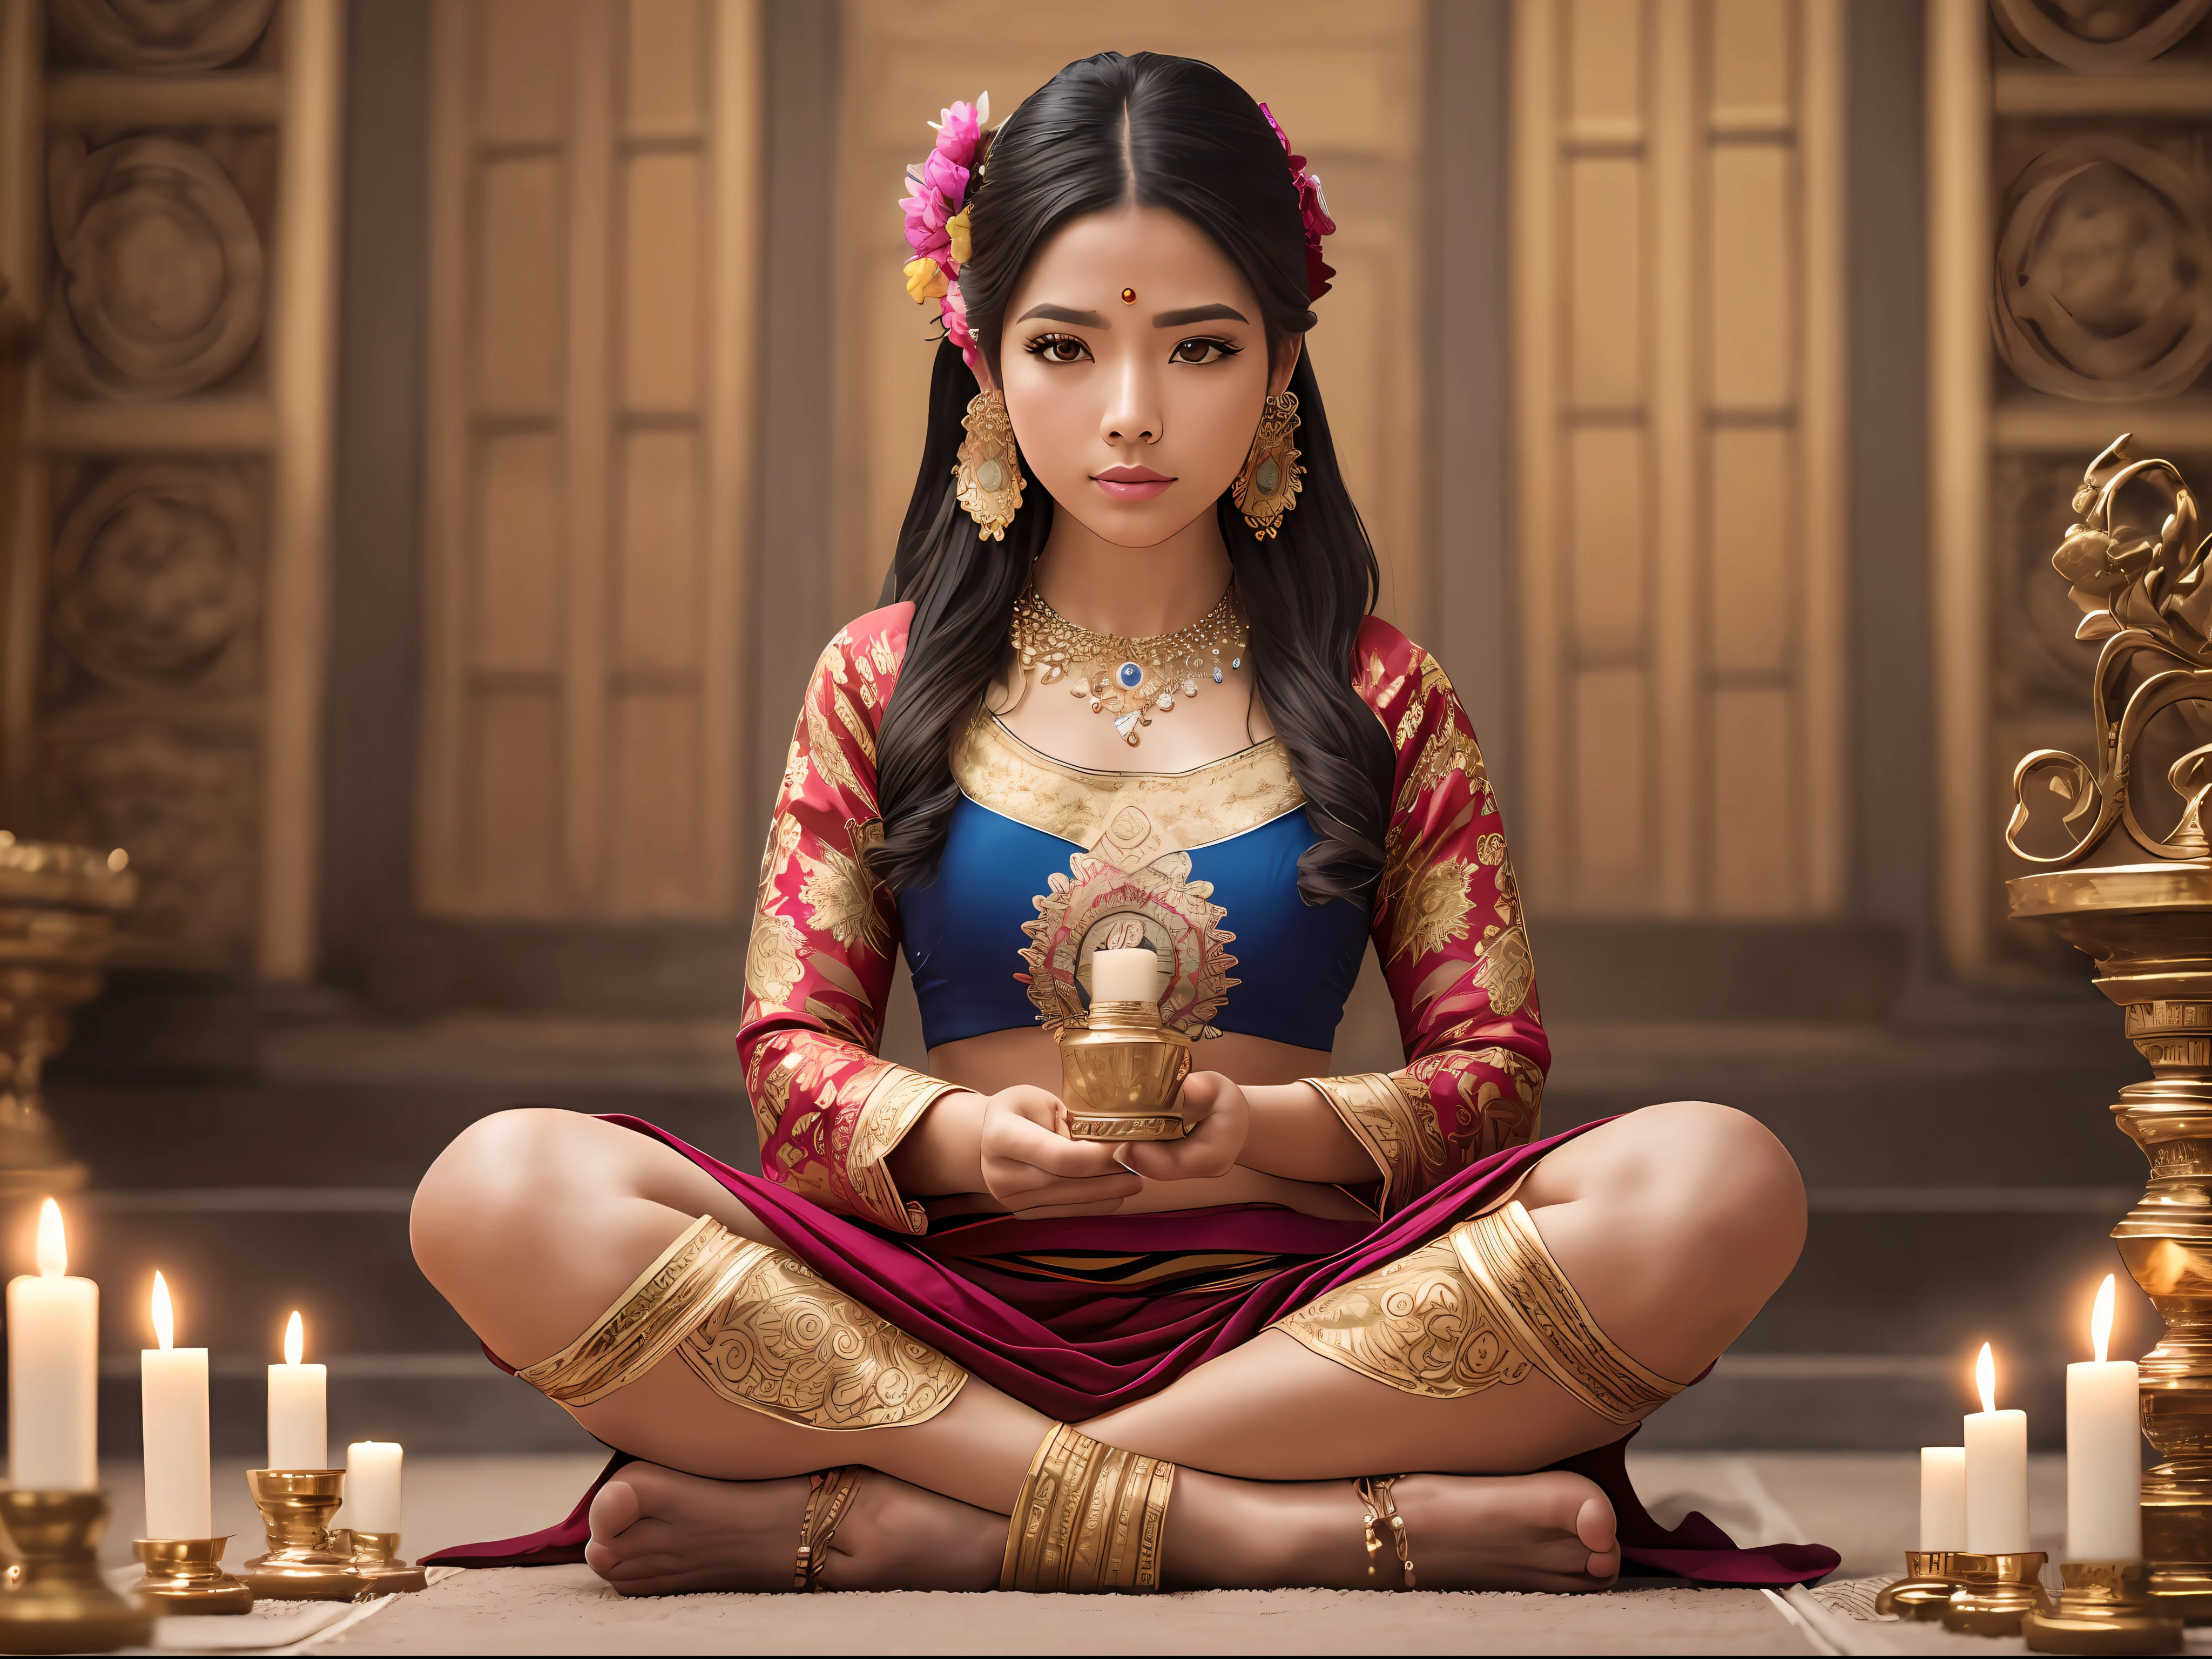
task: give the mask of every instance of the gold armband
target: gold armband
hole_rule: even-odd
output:
[[[1159,1589],[1165,1524],[1176,1465],[1106,1445],[1062,1423],[1054,1426],[1035,1453],[1012,1513],[999,1587],[1002,1589],[1053,1592],[1115,1591],[1149,1592]]]

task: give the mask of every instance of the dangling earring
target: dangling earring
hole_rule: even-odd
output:
[[[1001,392],[994,388],[980,392],[970,402],[962,422],[967,436],[959,447],[955,471],[958,503],[977,524],[980,538],[1003,541],[1004,532],[1019,510],[1026,481],[1019,467],[1015,440]]]
[[[1232,487],[1236,504],[1258,539],[1274,538],[1283,514],[1293,507],[1302,488],[1302,469],[1297,465],[1300,453],[1292,444],[1298,425],[1298,399],[1293,392],[1268,395],[1246,461]]]

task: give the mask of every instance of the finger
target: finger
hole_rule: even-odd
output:
[[[985,1159],[983,1168],[986,1184],[993,1195],[1009,1204],[1057,1200],[1036,1199],[1035,1194],[1077,1188],[1090,1197],[1101,1196],[1107,1188],[1115,1196],[1127,1196],[1141,1188],[1141,1177],[1119,1164],[1109,1164],[1107,1170],[1096,1175],[1075,1177],[1061,1177],[1017,1159]]]
[[[1031,1214],[1042,1208],[1102,1205],[1115,1207],[1143,1189],[1142,1180],[1126,1173],[1091,1179],[1048,1182],[1010,1196],[1000,1194],[1001,1200],[1018,1213]]]
[[[1103,1143],[1074,1141],[1018,1120],[1009,1120],[991,1137],[985,1157],[1025,1163],[1055,1176],[1077,1178],[1110,1174],[1115,1161],[1110,1146]]]

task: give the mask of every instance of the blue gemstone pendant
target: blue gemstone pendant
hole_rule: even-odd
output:
[[[1143,671],[1140,665],[1133,661],[1124,661],[1116,671],[1116,678],[1124,690],[1133,690],[1140,684],[1143,678]]]

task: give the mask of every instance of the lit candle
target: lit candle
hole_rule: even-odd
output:
[[[200,1540],[212,1536],[210,1489],[208,1350],[175,1347],[173,1308],[164,1277],[155,1273],[149,1310],[158,1347],[142,1351],[142,1415],[146,1508],[146,1537],[165,1540]]]
[[[301,1364],[304,1344],[302,1322],[296,1310],[290,1316],[284,1340],[285,1363],[268,1366],[268,1468],[278,1470],[327,1469],[326,1367]]]
[[[1157,1002],[1159,995],[1158,956],[1147,947],[1101,949],[1094,953],[1091,964],[1093,1002],[1116,1001]]]
[[[1923,1552],[1959,1552],[1966,1549],[1966,1453],[1963,1447],[1924,1447],[1921,1449],[1921,1501],[1918,1549]]]
[[[59,1206],[50,1198],[41,1206],[36,1236],[37,1276],[16,1276],[7,1286],[6,1306],[9,1329],[10,1480],[16,1490],[96,1491],[97,1285],[87,1279],[67,1276],[66,1239]]]
[[[1984,1343],[1978,1358],[1975,1377],[1984,1409],[1964,1417],[1966,1544],[1968,1552],[1985,1554],[2024,1553],[2031,1549],[2027,1490],[2027,1425],[2024,1410],[1996,1410],[1994,1361],[1990,1346]]]
[[[386,1534],[401,1533],[401,1504],[403,1448],[398,1443],[369,1440],[349,1444],[343,1524],[357,1531]]]
[[[2091,1321],[2094,1361],[2069,1364],[2067,1372],[2068,1562],[2135,1562],[2142,1557],[2138,1370],[2134,1361],[2106,1359],[2113,1314],[2114,1276],[2107,1274],[2098,1292]]]

